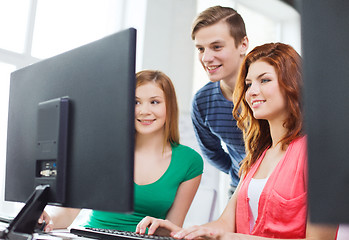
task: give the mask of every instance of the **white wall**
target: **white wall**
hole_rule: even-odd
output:
[[[145,69],[158,69],[164,71],[173,81],[177,92],[179,105],[181,112],[189,112],[190,103],[192,94],[193,64],[194,54],[194,50],[190,35],[191,27],[191,23],[196,14],[196,0],[148,0],[146,20],[143,56],[143,63],[142,67]]]

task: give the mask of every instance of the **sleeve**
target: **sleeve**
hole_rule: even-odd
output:
[[[187,171],[183,181],[186,181],[194,178],[202,174],[204,165],[203,160],[200,154],[194,150],[188,147],[186,153],[184,153],[186,160],[183,162],[185,163],[187,167]]]
[[[208,126],[206,126],[197,105],[196,98],[194,98],[192,106],[191,116],[194,130],[196,137],[203,155],[206,160],[211,164],[220,170],[228,174],[232,167],[232,163],[231,158],[227,152],[222,148],[221,141],[217,136],[212,133]]]

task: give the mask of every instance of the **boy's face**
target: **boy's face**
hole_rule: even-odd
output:
[[[235,81],[235,77],[236,78],[239,71],[240,65],[247,48],[244,44],[240,44],[236,49],[234,38],[230,34],[229,28],[227,23],[221,21],[213,25],[202,28],[196,33],[194,42],[196,47],[198,50],[198,57],[208,76],[211,82],[215,82],[220,80],[224,80],[227,82]]]

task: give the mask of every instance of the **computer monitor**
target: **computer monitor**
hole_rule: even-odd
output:
[[[309,187],[308,195],[309,201],[310,221],[323,224],[330,224],[349,223],[349,163],[348,159],[349,151],[349,99],[348,95],[349,83],[349,70],[348,66],[349,58],[349,34],[348,27],[349,17],[348,13],[349,1],[334,0],[326,1],[308,0],[304,1],[298,0],[301,14],[303,55],[304,63],[304,90],[306,129],[308,136]]]
[[[29,219],[19,220],[27,217],[16,217],[17,225],[27,225],[14,227],[16,232],[31,234],[43,209],[47,203],[66,207],[91,209],[118,212],[128,212],[133,211],[134,131],[135,71],[136,29],[130,28],[91,43],[18,70],[11,74],[9,105],[6,168],[5,201],[28,202],[21,212],[28,212],[18,214],[30,215]]]

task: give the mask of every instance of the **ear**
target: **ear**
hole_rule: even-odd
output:
[[[246,53],[248,49],[249,45],[249,41],[247,36],[245,36],[242,40],[239,46],[240,53],[242,56],[246,55]]]

